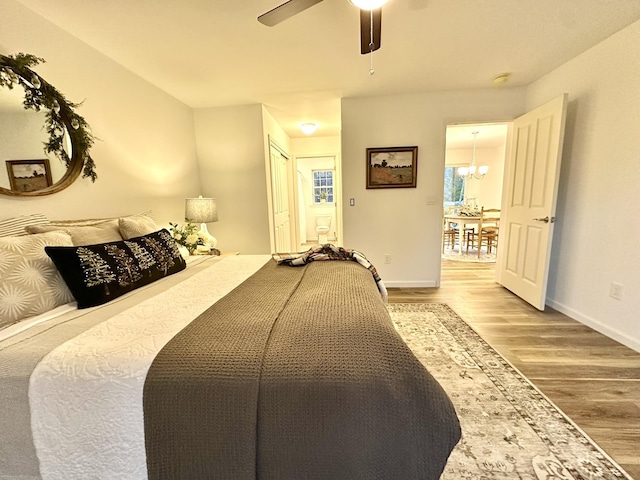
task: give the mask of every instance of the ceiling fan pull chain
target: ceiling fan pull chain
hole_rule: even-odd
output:
[[[369,72],[370,76],[375,74],[375,70],[373,64],[373,53],[375,45],[374,46],[373,31],[373,12],[371,9],[369,13],[370,17],[370,41],[369,45],[370,53],[370,68]]]

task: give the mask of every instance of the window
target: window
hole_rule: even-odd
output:
[[[463,205],[464,203],[465,179],[457,174],[457,167],[445,167],[444,184],[444,206],[452,206]]]
[[[334,187],[333,178],[334,170],[313,170],[313,204],[330,203],[334,203]]]

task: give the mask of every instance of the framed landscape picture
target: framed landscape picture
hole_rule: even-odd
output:
[[[367,148],[366,152],[367,170],[366,189],[382,188],[416,188],[416,183],[418,146],[409,146],[407,147]]]
[[[52,178],[48,159],[38,159],[36,160],[7,160],[6,164],[9,180],[11,190],[21,192],[31,192],[41,190],[52,185]]]

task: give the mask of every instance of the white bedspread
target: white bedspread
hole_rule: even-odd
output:
[[[163,292],[95,326],[52,351],[40,363],[31,376],[29,394],[32,428],[41,474],[44,479],[147,479],[146,469],[142,398],[144,382],[148,368],[158,352],[174,335],[211,305],[255,272],[269,260],[270,256],[239,256],[222,258],[212,266]]]

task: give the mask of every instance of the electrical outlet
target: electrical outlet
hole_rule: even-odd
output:
[[[618,300],[622,300],[623,286],[622,284],[614,282],[612,282],[610,288],[610,297],[611,297]]]
[[[355,207],[355,198],[350,198],[349,203],[349,205],[353,207],[354,205]]]
[[[384,263],[386,264],[390,264],[391,262],[391,255],[389,254],[384,254]]]

